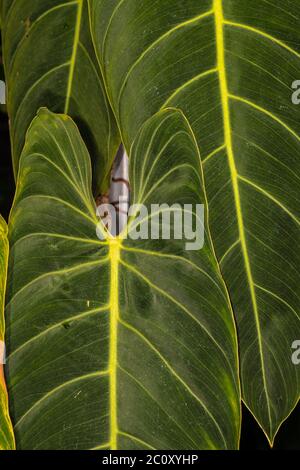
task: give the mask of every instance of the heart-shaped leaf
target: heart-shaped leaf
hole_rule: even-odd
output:
[[[12,414],[18,447],[24,449],[234,449],[238,446],[240,426],[240,401],[236,336],[233,318],[225,285],[220,274],[212,246],[205,212],[205,238],[203,249],[187,250],[184,239],[137,239],[137,234],[155,215],[164,213],[170,216],[170,230],[175,228],[172,213],[179,210],[174,204],[206,205],[200,159],[195,141],[188,124],[180,112],[170,110],[162,111],[147,122],[134,143],[130,157],[130,179],[132,186],[132,204],[141,204],[149,211],[147,216],[132,215],[126,231],[117,238],[98,239],[101,229],[91,191],[91,172],[89,156],[78,131],[71,119],[41,110],[29,130],[20,163],[17,192],[9,224],[11,249],[7,302],[8,378]],[[168,202],[170,208],[163,206],[152,213],[152,205]]]

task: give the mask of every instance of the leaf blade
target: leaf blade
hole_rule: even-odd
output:
[[[13,450],[15,446],[14,436],[12,426],[9,415],[8,403],[8,399],[4,374],[5,348],[4,349],[5,339],[4,303],[7,272],[8,256],[9,249],[7,235],[7,226],[3,218],[0,216],[0,301],[1,305],[0,324],[0,450]]]
[[[297,2],[291,2],[285,8],[278,2],[216,1],[204,2],[188,1],[183,8],[180,2],[143,3],[144,14],[137,14],[134,1],[119,2],[113,12],[102,2],[90,1],[93,35],[113,108],[120,124],[122,137],[128,148],[142,124],[162,107],[173,106],[184,111],[196,137],[203,161],[213,240],[223,273],[233,304],[238,327],[241,353],[241,375],[244,401],[254,415],[272,444],[280,426],[299,401],[299,371],[291,360],[291,345],[300,332],[299,313],[299,250],[295,250],[299,237],[299,162],[295,157],[299,152],[299,109],[291,103],[291,84],[300,71]],[[122,43],[130,45],[130,54],[121,62],[118,54]],[[104,38],[97,28],[102,20],[102,28],[107,31]]]
[[[3,4],[4,14],[3,30],[4,58],[8,91],[8,107],[11,123],[11,137],[13,153],[13,163],[15,175],[18,169],[18,164],[28,126],[40,107],[47,106],[54,111],[69,113],[77,122],[88,146],[93,161],[94,175],[94,191],[98,193],[107,189],[109,171],[119,143],[118,131],[104,90],[103,83],[90,36],[87,4],[85,0],[76,0],[34,1],[29,4],[25,1],[15,2],[4,0]]]
[[[7,300],[7,318],[12,310],[15,317],[8,323],[9,353],[8,364],[9,390],[16,435],[19,448],[139,448],[237,448],[240,428],[240,406],[236,338],[233,319],[225,286],[219,273],[207,231],[204,251],[186,252],[181,241],[167,241],[163,244],[147,240],[142,243],[126,239],[99,240],[96,234],[97,218],[89,215],[94,205],[90,189],[91,178],[88,155],[77,130],[71,120],[42,110],[30,128],[21,161],[17,194],[10,222],[11,261],[14,265]],[[135,202],[149,205],[161,200],[163,194],[172,202],[200,202],[204,196],[199,189],[201,170],[198,152],[188,125],[179,112],[168,110],[156,115],[143,129],[132,150],[131,180],[136,189],[133,196]],[[178,177],[176,185],[170,184],[170,167],[176,155],[181,155],[184,170],[171,172]],[[68,167],[74,168],[73,161],[84,178],[75,178],[80,195],[68,180]],[[63,168],[63,160],[57,151],[57,141],[70,164]],[[154,191],[150,191],[159,174],[163,179]],[[139,192],[139,185],[143,171],[144,192]],[[63,174],[49,162],[49,158],[63,170]],[[130,231],[137,221],[133,216]],[[183,190],[178,200],[178,186]]]

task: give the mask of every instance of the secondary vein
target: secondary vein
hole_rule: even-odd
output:
[[[64,114],[68,114],[69,110],[71,93],[72,93],[72,88],[73,84],[75,67],[78,48],[80,36],[81,23],[82,19],[83,4],[83,0],[78,0],[78,6],[76,22],[74,36],[74,42],[71,59],[70,64],[70,69],[68,81],[66,98],[65,105]]]

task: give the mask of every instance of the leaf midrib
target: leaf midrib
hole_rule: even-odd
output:
[[[257,333],[260,356],[262,377],[266,399],[270,429],[272,429],[272,420],[269,395],[268,393],[263,346],[260,321],[254,282],[247,244],[242,209],[239,186],[238,176],[233,147],[230,109],[229,105],[230,95],[228,88],[225,55],[224,26],[226,24],[223,13],[223,5],[222,0],[214,0],[213,7],[214,11],[216,35],[217,59],[217,65],[219,72],[219,78],[224,130],[224,134],[232,185],[233,189],[239,234],[241,249],[244,261],[253,309]]]
[[[110,409],[110,446],[111,450],[117,450],[118,421],[117,418],[117,369],[118,365],[117,350],[118,334],[119,312],[119,267],[121,244],[120,240],[116,238],[110,238],[109,243],[110,273],[110,324],[109,347],[109,365],[110,381],[109,385]]]

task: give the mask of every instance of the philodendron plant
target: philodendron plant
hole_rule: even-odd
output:
[[[297,0],[69,0],[1,0],[2,40],[14,171],[17,187],[8,225],[9,255],[5,222],[1,222],[1,300],[6,293],[5,318],[1,311],[0,338],[6,342],[5,384],[1,368],[0,449],[235,449],[239,448],[242,400],[272,445],[278,429],[298,404],[300,385],[299,355],[293,349],[300,341],[300,248],[299,215],[300,173],[300,113],[292,98],[292,85],[300,76],[300,15]],[[167,239],[135,236],[151,218],[132,211],[124,231],[113,237],[98,215],[95,199],[108,192],[113,161],[121,142],[129,155],[130,202],[134,206],[162,206],[168,213],[171,232],[175,231],[174,205],[203,205],[204,244],[196,250],[186,250],[186,241],[177,237]]]

